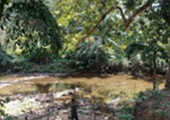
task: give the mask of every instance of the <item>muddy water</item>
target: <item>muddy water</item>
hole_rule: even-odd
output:
[[[38,74],[30,75],[26,74],[24,75],[11,75],[3,77],[0,77],[0,96],[10,96],[11,101],[5,105],[4,111],[10,115],[10,116],[18,118],[18,120],[23,120],[27,116],[29,120],[42,120],[46,119],[57,120],[68,120],[68,116],[70,113],[68,107],[73,94],[76,93],[76,99],[83,103],[82,105],[81,112],[79,112],[79,115],[82,120],[93,120],[93,110],[91,109],[93,101],[98,102],[98,100],[103,100],[109,107],[107,108],[115,108],[116,103],[118,103],[125,98],[129,100],[137,93],[141,91],[145,91],[147,89],[152,89],[152,82],[148,81],[147,79],[137,78],[133,76],[125,74],[117,75],[96,75],[92,74],[76,75],[69,76],[57,74],[54,75],[50,74]],[[99,116],[95,116],[97,120],[108,120],[104,115],[100,114]],[[163,84],[159,87],[163,89]],[[108,112],[107,115],[111,115]]]
[[[152,82],[149,81],[145,79],[140,78],[136,78],[130,75],[125,74],[119,75],[93,75],[89,74],[83,75],[65,76],[61,75],[57,75],[39,74],[37,75],[33,74],[35,75],[21,75],[23,76],[17,75],[13,75],[2,77],[0,77],[0,96],[13,95],[20,93],[24,94],[35,93],[45,93],[59,91],[67,89],[72,89],[79,88],[86,92],[87,97],[89,95],[95,97],[103,97],[110,96],[113,94],[117,94],[121,93],[125,94],[130,97],[139,92],[148,89],[152,89]],[[161,85],[161,88],[163,88],[163,85]]]

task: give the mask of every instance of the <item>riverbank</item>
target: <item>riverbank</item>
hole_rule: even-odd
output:
[[[7,75],[0,77],[0,96],[3,98],[10,96],[11,102],[7,103],[4,110],[11,116],[16,117],[20,120],[23,120],[26,116],[30,120],[45,120],[49,117],[49,120],[68,120],[69,114],[70,113],[69,108],[71,98],[74,97],[78,100],[79,103],[82,104],[79,110],[79,116],[81,116],[82,120],[88,120],[86,119],[93,120],[95,116],[97,120],[109,120],[111,116],[114,119],[115,110],[118,108],[116,106],[120,103],[124,101],[128,101],[133,102],[134,95],[140,92],[148,89],[152,89],[152,82],[146,79],[145,79],[127,74],[108,75],[90,74],[74,74],[70,75],[64,74],[49,74],[45,73],[43,74],[37,73],[35,74],[13,74]],[[163,84],[159,87],[163,88]]]
[[[93,105],[89,99],[80,98],[79,94],[82,92],[78,90],[65,90],[65,91],[54,93],[35,94],[25,95],[20,94],[16,95],[13,95],[9,97],[11,100],[9,103],[5,104],[5,110],[4,108],[5,113],[6,113],[13,118],[17,119],[18,120],[26,120],[24,119],[31,120],[69,120],[70,116],[70,102],[73,94],[77,96],[77,99],[76,99],[80,107],[79,107],[78,111],[78,115],[81,120],[94,120],[94,118],[98,120],[110,120],[111,117],[116,120],[112,115],[111,112],[115,113],[112,111],[109,113],[101,113],[99,109],[94,111],[93,106]]]

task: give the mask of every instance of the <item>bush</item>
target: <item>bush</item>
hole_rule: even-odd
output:
[[[85,52],[81,52],[80,54],[77,52],[71,52],[67,54],[66,59],[71,59],[72,61],[71,65],[69,65],[77,70],[75,71],[90,72],[102,72],[103,69],[106,64],[107,66],[108,58],[109,58],[108,54],[107,54],[103,51],[98,52],[100,53],[90,53],[87,51],[83,51]]]
[[[10,67],[11,67],[13,57],[5,52],[2,48],[0,44],[0,67],[4,69],[1,69],[1,71],[5,71]]]
[[[4,99],[0,99],[0,118],[1,120],[3,116],[3,118],[8,118],[8,116],[3,109],[5,103],[7,103],[11,100],[8,98]]]

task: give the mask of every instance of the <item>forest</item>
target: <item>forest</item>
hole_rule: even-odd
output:
[[[0,0],[0,120],[96,120],[170,120],[170,24],[170,0]]]

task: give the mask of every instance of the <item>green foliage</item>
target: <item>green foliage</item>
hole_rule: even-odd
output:
[[[7,68],[15,72],[51,72],[68,73],[77,71],[80,72],[94,72],[111,73],[114,71],[125,71],[125,68],[130,64],[131,70],[136,72],[141,69],[144,72],[152,71],[155,66],[162,69],[165,68],[170,55],[170,26],[170,0],[148,0],[155,3],[147,9],[147,10],[133,21],[133,25],[128,29],[124,29],[123,22],[119,12],[116,10],[110,13],[102,22],[93,33],[85,42],[82,42],[77,48],[76,43],[85,36],[107,10],[114,6],[118,6],[122,7],[126,17],[127,18],[133,14],[140,7],[148,1],[146,0],[67,0],[7,0],[9,1],[0,0],[0,27],[6,33],[5,40],[8,44],[7,49],[5,52],[0,45],[0,67]],[[133,106],[126,103],[121,103],[116,114],[122,120],[132,120],[133,118],[132,114]],[[134,99],[138,103],[150,99],[154,96],[164,94],[158,90],[153,92],[141,93]],[[10,50],[14,49],[19,56],[11,57],[6,51]],[[4,111],[1,109],[6,102],[5,100],[0,100],[0,115],[5,115]],[[160,108],[154,112],[160,117],[165,114]],[[13,65],[11,68],[11,62],[12,61]],[[100,92],[106,94],[107,92]],[[61,55],[58,57],[55,55]]]
[[[72,65],[73,61],[72,60],[64,59],[51,58],[52,60],[51,62],[47,64],[42,64],[44,63],[40,64],[35,62],[37,61],[34,61],[30,62],[29,60],[24,58],[21,56],[16,56],[14,60],[16,61],[13,61],[15,64],[12,69],[12,71],[16,72],[33,73],[71,73],[75,72],[75,68],[74,70],[71,65]]]
[[[134,117],[130,114],[126,114],[128,115],[122,115],[120,118],[120,120],[132,120]]]
[[[135,103],[141,103],[142,102],[150,99],[154,96],[159,96],[165,94],[165,93],[158,89],[157,90],[151,91],[149,90],[145,92],[141,92],[135,96]]]
[[[129,59],[132,58],[133,58],[133,56],[139,55],[144,64],[146,64],[150,65],[151,68],[154,64],[154,60],[155,61],[159,62],[159,59],[161,62],[161,58],[164,59],[168,58],[167,57],[167,55],[165,51],[158,45],[156,40],[151,40],[143,44],[137,43],[133,43],[129,45],[126,51],[127,51],[127,54]]]
[[[136,104],[134,110],[135,119],[137,119],[139,116],[138,112],[139,113],[141,113],[140,116],[140,118],[145,119],[145,118],[152,119],[168,119],[170,118],[169,113],[170,109],[169,108],[169,99],[168,101],[169,95],[169,90],[157,90],[153,91],[147,91],[139,94],[136,100]],[[146,111],[148,112],[143,112]]]
[[[134,108],[137,109],[134,107],[138,107],[137,108],[141,106],[137,106],[141,103],[145,103],[145,102],[150,100],[154,98],[156,99],[158,96],[158,98],[167,94],[166,93],[165,91],[157,90],[159,89],[152,91],[149,90],[145,92],[141,92],[135,96],[134,101],[135,102],[126,102],[126,101],[119,104],[118,106],[118,110],[116,112],[116,116],[121,120],[132,120],[134,118],[133,114],[134,116],[133,111],[134,113]],[[158,117],[167,117],[167,116],[164,111],[165,110],[160,109],[156,109],[155,112]],[[160,99],[161,101],[163,100],[161,99]],[[138,108],[141,109],[143,108]]]
[[[43,51],[47,51],[48,49],[54,52],[56,54],[61,47],[60,31],[55,19],[50,12],[47,6],[40,0],[25,0],[27,1],[19,0],[15,0],[10,4],[9,4],[7,8],[4,12],[4,16],[2,18],[0,25],[3,30],[7,32],[6,40],[7,38],[7,43],[12,43],[16,50],[17,48],[21,49],[22,53],[31,56],[34,54],[38,54],[35,51],[40,52],[36,50],[39,49],[43,49]]]
[[[163,16],[166,21],[166,22],[170,24],[170,1],[168,0],[162,0],[161,3],[161,8]]]
[[[8,44],[7,50],[16,49],[16,53],[22,55],[26,61],[21,64],[24,66],[19,65],[19,69],[27,71],[30,66],[37,66],[35,64],[46,67],[46,69],[41,71],[61,71],[48,67],[53,65],[58,52],[59,57],[66,59],[66,63],[62,62],[64,68],[58,67],[63,70],[66,66],[72,69],[85,72],[90,70],[105,73],[111,73],[114,71],[127,71],[130,66],[132,71],[138,71],[142,69],[142,71],[151,71],[153,67],[154,52],[156,51],[157,53],[156,63],[158,68],[165,68],[166,61],[168,58],[169,50],[167,46],[169,42],[169,27],[167,23],[169,19],[169,1],[165,0],[148,0],[154,4],[136,18],[132,25],[128,30],[124,29],[123,21],[118,10],[114,10],[109,14],[106,17],[92,34],[83,42],[77,48],[76,43],[85,36],[101,17],[110,8],[114,6],[121,6],[127,18],[132,15],[135,11],[147,2],[147,0],[111,0],[113,1],[97,0],[93,1],[86,0],[82,1],[78,0],[64,0],[60,1],[52,0],[14,0],[12,1],[5,1],[5,7],[0,24],[1,28],[6,32],[5,40]],[[20,62],[15,62],[17,70]],[[39,66],[37,69],[31,70],[29,71],[38,71]],[[127,60],[127,56],[131,59]],[[129,60],[132,65],[129,65]]]
[[[159,109],[155,110],[156,115],[159,117],[163,117],[165,113],[164,112],[162,109]]]
[[[96,71],[100,72],[102,70],[102,66],[106,65],[107,63],[108,54],[106,52],[99,48],[95,49],[91,48],[92,47],[88,48],[87,47],[87,43],[85,43],[81,46],[83,47],[77,48],[76,52],[73,52],[67,55],[66,57],[67,59],[71,59],[75,61],[74,62],[72,65],[76,67],[78,71],[82,71],[86,72],[89,71],[93,71],[97,72]]]
[[[131,105],[125,102],[124,102],[120,104],[119,103],[118,110],[116,112],[116,116],[121,120],[132,120],[134,118],[132,114],[133,109],[133,105]]]
[[[166,62],[168,58],[169,54],[167,51],[168,47],[164,47],[168,44],[169,34],[169,27],[162,17],[158,17],[157,15],[160,14],[159,12],[155,10],[158,7],[154,8],[154,7],[150,9],[145,13],[145,19],[144,17],[138,20],[139,23],[136,23],[136,24],[133,29],[137,29],[138,30],[134,30],[133,34],[131,34],[126,38],[132,41],[130,43],[129,41],[126,51],[127,56],[133,65],[135,63],[137,66],[136,68],[142,67],[143,65],[144,69],[142,71],[150,72],[153,71],[154,66],[157,69],[162,69],[167,62]],[[133,66],[131,67],[134,68]],[[147,67],[147,71],[146,69]]]
[[[9,66],[10,65],[12,60],[12,56],[8,54],[2,49],[1,44],[0,47],[0,67]]]
[[[11,102],[9,101],[11,100],[7,97],[6,99],[0,99],[0,119],[2,116],[6,117],[8,115],[4,112],[3,108],[5,103]]]
[[[135,1],[137,0],[123,0],[125,1],[124,4],[127,10],[133,10],[137,8],[135,7],[141,5],[143,1],[141,0]]]

